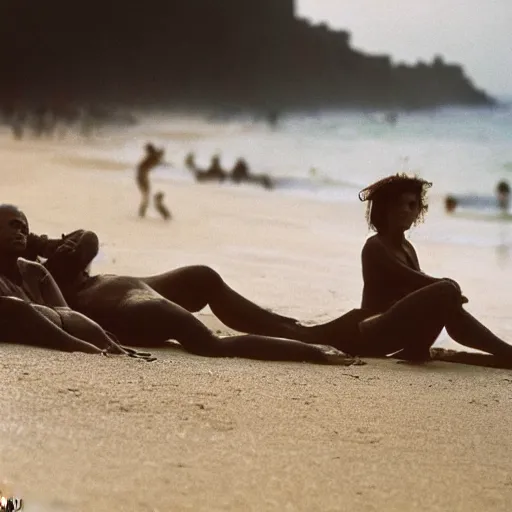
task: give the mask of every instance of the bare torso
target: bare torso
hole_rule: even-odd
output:
[[[421,272],[417,255],[411,243],[405,240],[400,247],[393,247],[385,242],[379,235],[374,235],[367,240],[362,252],[362,261],[364,285],[362,303],[362,308],[375,313],[380,313],[385,311],[395,303],[410,293],[422,287],[432,283],[437,280]]]

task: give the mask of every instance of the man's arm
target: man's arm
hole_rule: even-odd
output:
[[[73,232],[63,236],[59,239],[49,239],[46,235],[40,236],[34,234],[30,234],[27,244],[27,250],[24,258],[34,261],[39,256],[47,259],[44,265],[49,270],[56,281],[61,288],[74,282],[88,267],[97,254],[99,249],[99,239],[93,231],[77,230]]]

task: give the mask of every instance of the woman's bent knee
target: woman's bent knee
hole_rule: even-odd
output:
[[[457,305],[457,306],[461,304],[461,294],[460,290],[453,282],[449,281],[442,280],[434,285],[432,285],[436,287],[439,298],[445,304],[449,306],[453,305]]]

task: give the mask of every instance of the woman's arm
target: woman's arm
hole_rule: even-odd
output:
[[[430,276],[420,271],[411,268],[392,255],[392,254],[377,237],[372,237],[366,243],[362,251],[362,257],[363,277],[365,282],[369,282],[381,280],[383,275],[387,281],[391,281],[399,287],[413,291],[417,290],[441,280],[441,279]]]
[[[19,343],[71,352],[80,352],[101,354],[105,352],[94,345],[77,338],[67,333],[61,328],[50,320],[29,303],[15,297],[3,296],[0,299],[0,317],[1,321],[0,342],[11,343]]]

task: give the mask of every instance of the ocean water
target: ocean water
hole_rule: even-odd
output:
[[[90,143],[83,146],[83,156],[100,162],[115,162],[133,180],[134,165],[142,156],[142,146],[149,141],[165,148],[167,161],[172,164],[155,169],[154,175],[161,179],[172,181],[193,181],[193,177],[183,166],[184,155],[193,150],[199,167],[206,168],[212,155],[219,154],[224,169],[231,169],[237,157],[244,156],[254,173],[268,173],[276,183],[275,189],[267,193],[301,196],[320,201],[358,201],[357,192],[366,185],[386,175],[400,171],[416,173],[434,183],[429,195],[432,201],[428,221],[414,236],[443,243],[494,247],[504,252],[512,249],[512,210],[505,215],[491,206],[496,183],[503,179],[512,184],[512,102],[496,109],[444,109],[426,112],[401,113],[395,126],[385,122],[385,113],[323,112],[306,116],[292,115],[283,117],[275,128],[247,117],[227,120],[213,120],[198,116],[187,116],[157,112],[140,115],[140,124],[124,129],[114,136],[98,133]],[[442,200],[446,194],[471,195],[477,198],[474,208],[459,208],[453,217],[444,213]],[[218,186],[231,187],[234,193],[257,185],[237,185],[226,183]]]

